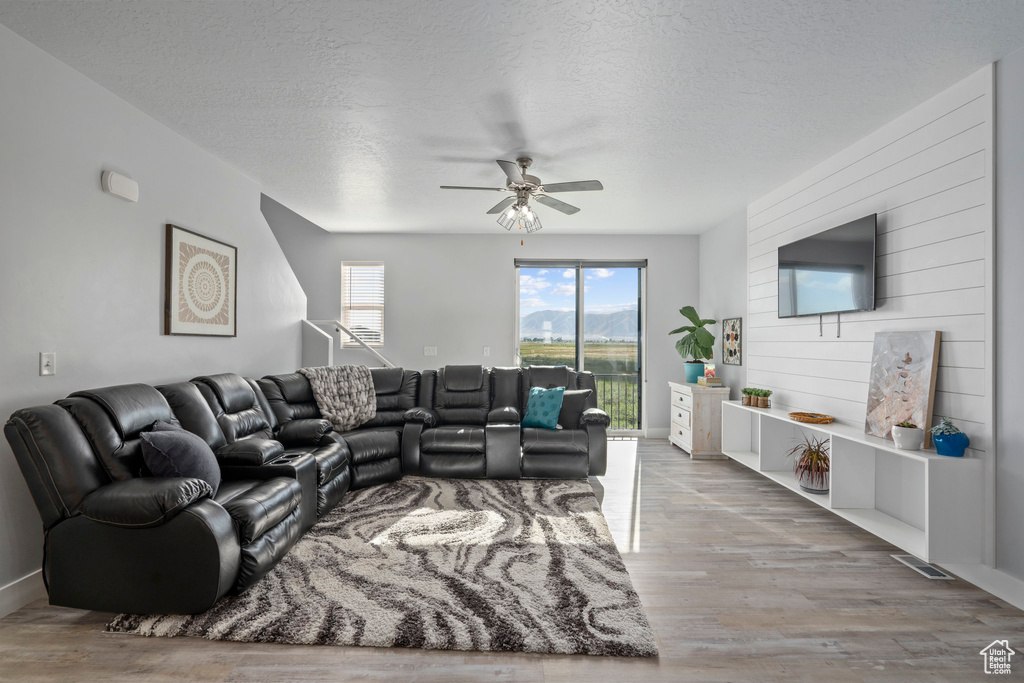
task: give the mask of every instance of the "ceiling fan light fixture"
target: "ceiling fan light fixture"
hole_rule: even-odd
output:
[[[518,212],[517,207],[513,206],[506,211],[500,214],[497,220],[497,222],[500,226],[509,231],[518,223]]]
[[[522,219],[521,223],[522,227],[525,227],[528,233],[533,233],[539,230],[543,227],[538,216],[527,209]]]

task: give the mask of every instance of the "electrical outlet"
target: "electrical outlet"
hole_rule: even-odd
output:
[[[424,346],[424,356],[437,356],[437,346]]]
[[[488,346],[484,346],[483,349],[483,356],[488,357],[490,356],[490,347]]]
[[[56,352],[40,352],[39,357],[39,376],[51,376],[56,374]]]

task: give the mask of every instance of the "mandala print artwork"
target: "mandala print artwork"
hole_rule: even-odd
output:
[[[742,365],[742,357],[741,318],[723,319],[723,363],[734,365]]]
[[[236,264],[237,250],[231,246],[172,225],[167,225],[167,272],[165,314],[165,334],[232,336],[236,333],[235,311],[236,295]]]

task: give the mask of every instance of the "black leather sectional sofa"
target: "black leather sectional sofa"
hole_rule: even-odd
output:
[[[187,614],[205,611],[227,594],[242,592],[263,577],[316,521],[337,505],[348,490],[397,480],[405,474],[438,477],[501,478],[582,478],[605,474],[608,416],[597,408],[594,376],[560,367],[494,368],[452,366],[420,373],[396,368],[372,369],[377,402],[377,416],[355,430],[336,434],[319,413],[308,381],[302,374],[272,375],[256,381],[228,373],[155,387],[138,383],[77,392],[55,404],[18,410],[3,428],[40,512],[45,532],[43,574],[51,604],[114,612]],[[203,439],[215,453],[223,480],[216,492],[203,479],[152,477],[142,457],[141,438],[159,422],[179,426]],[[523,428],[520,424],[531,386],[590,389],[577,422],[559,430]]]

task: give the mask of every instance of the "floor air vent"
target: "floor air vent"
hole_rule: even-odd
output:
[[[954,580],[955,577],[948,575],[932,565],[912,555],[894,555],[892,557],[902,563],[929,579],[938,580]]]

